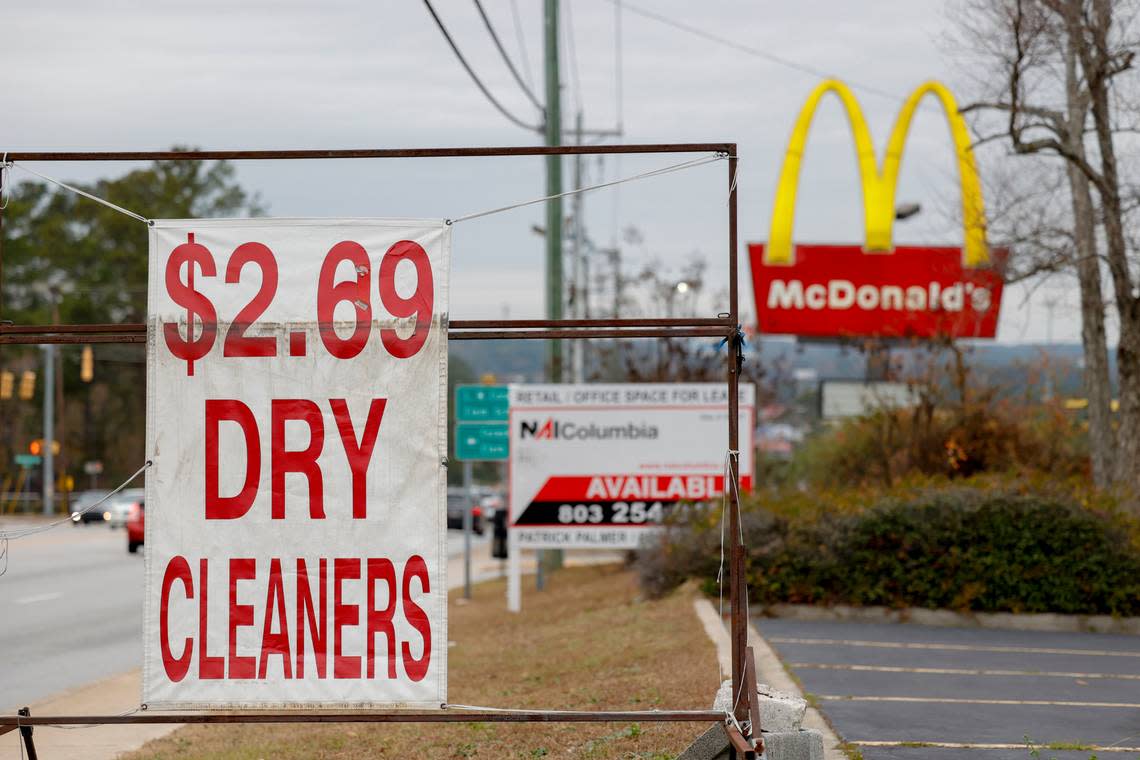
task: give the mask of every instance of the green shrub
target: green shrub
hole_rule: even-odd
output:
[[[813,515],[810,519],[778,515],[753,501],[745,505],[742,519],[748,553],[746,565],[751,599],[758,603],[805,603],[904,606],[965,610],[1140,615],[1140,557],[1121,521],[1060,498],[958,488],[932,491],[904,500],[891,500],[859,513]],[[702,580],[707,590],[715,592],[720,540],[719,510],[679,510],[680,517],[664,534],[659,547],[642,552],[637,563],[647,592],[657,595],[693,576]]]

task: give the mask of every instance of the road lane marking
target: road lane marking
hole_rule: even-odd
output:
[[[1121,657],[1140,657],[1140,651],[1121,651],[1034,647],[986,646],[901,642],[812,638],[766,637],[769,642],[780,644],[843,646],[876,648],[984,652],[1102,656]]]
[[[15,600],[15,604],[24,605],[54,600],[63,596],[62,592],[51,592],[47,593],[25,597]]]
[[[859,702],[912,703],[961,704],[1029,706],[1054,706],[1100,708],[1140,709],[1140,703],[1093,702],[1088,701],[1044,700],[983,699],[929,697],[828,695],[817,695],[818,699],[826,701],[850,701]]]
[[[1030,747],[1024,742],[1020,743],[976,743],[954,742],[900,741],[864,741],[856,740],[849,743],[863,747],[900,748],[914,747],[925,748],[942,748],[988,750],[1026,750]],[[1099,753],[1135,753],[1140,752],[1140,746],[1127,747],[1120,746],[1079,745],[1079,751]],[[1049,749],[1049,745],[1045,744],[1044,748]]]
[[[847,664],[832,664],[791,662],[789,666],[795,669],[839,670],[847,671],[948,675],[1016,676],[1035,677],[1053,677],[1083,679],[1140,680],[1140,674],[1085,673],[1081,672],[1038,671],[991,669],[930,668]]]

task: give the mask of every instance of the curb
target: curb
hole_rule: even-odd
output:
[[[758,614],[764,617],[809,621],[839,621],[873,623],[906,623],[938,627],[971,627],[987,629],[1079,633],[1083,632],[1140,635],[1140,617],[1121,618],[1105,615],[1071,615],[1056,613],[962,612],[942,609],[910,608],[895,609],[881,606],[859,607],[845,605],[823,606],[792,604],[773,604],[763,608]]]
[[[748,627],[748,644],[753,647],[756,661],[757,680],[766,683],[774,689],[804,698],[802,690],[787,672],[777,654],[750,621]],[[716,648],[718,660],[724,673],[731,673],[731,642],[725,623],[707,598],[700,596],[694,600],[694,612]],[[847,760],[847,754],[842,750],[843,743],[822,714],[809,702],[802,725],[804,729],[816,731],[822,736],[825,760]]]

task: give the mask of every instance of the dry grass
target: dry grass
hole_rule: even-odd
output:
[[[615,567],[563,569],[548,580],[547,592],[533,592],[533,581],[524,585],[523,614],[506,614],[504,582],[477,585],[472,603],[459,605],[455,591],[450,605],[449,702],[488,706],[575,709],[708,709],[718,684],[715,651],[692,612],[692,595],[684,590],[658,601],[641,601],[633,574]],[[672,758],[707,727],[702,724],[523,724],[475,723],[448,725],[408,724],[373,725],[197,726],[184,728],[133,753],[129,759],[231,758],[235,760],[322,758],[531,758],[550,757],[605,758]]]

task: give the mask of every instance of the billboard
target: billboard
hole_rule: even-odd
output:
[[[880,410],[894,410],[914,407],[919,401],[918,392],[909,383],[892,381],[826,380],[820,383],[820,417],[825,420],[831,420],[862,416]]]
[[[143,703],[164,708],[320,707],[438,706],[446,700],[446,562],[447,350],[446,329],[450,228],[441,221],[257,219],[156,221],[150,229],[148,320],[147,447],[153,463],[146,477]]]
[[[510,385],[509,523],[515,545],[521,548],[636,548],[679,502],[719,501],[723,495],[727,437],[727,389],[724,383],[684,383],[676,384]],[[750,488],[753,477],[754,386],[741,384],[739,399],[740,454],[739,473],[742,488]]]
[[[995,336],[1002,293],[1005,251],[991,251],[986,242],[984,203],[968,131],[951,93],[937,81],[920,85],[907,99],[894,124],[882,162],[876,164],[874,148],[864,114],[853,94],[841,81],[827,80],[813,90],[796,120],[780,174],[767,244],[750,244],[749,252],[760,331],[815,337],[964,337],[991,338]],[[863,197],[865,236],[864,245],[793,245],[792,237],[802,155],[818,104],[827,93],[835,93],[843,105],[853,137]],[[959,172],[963,246],[893,246],[897,184],[903,151],[915,110],[926,95],[932,95],[942,106],[950,131]]]

